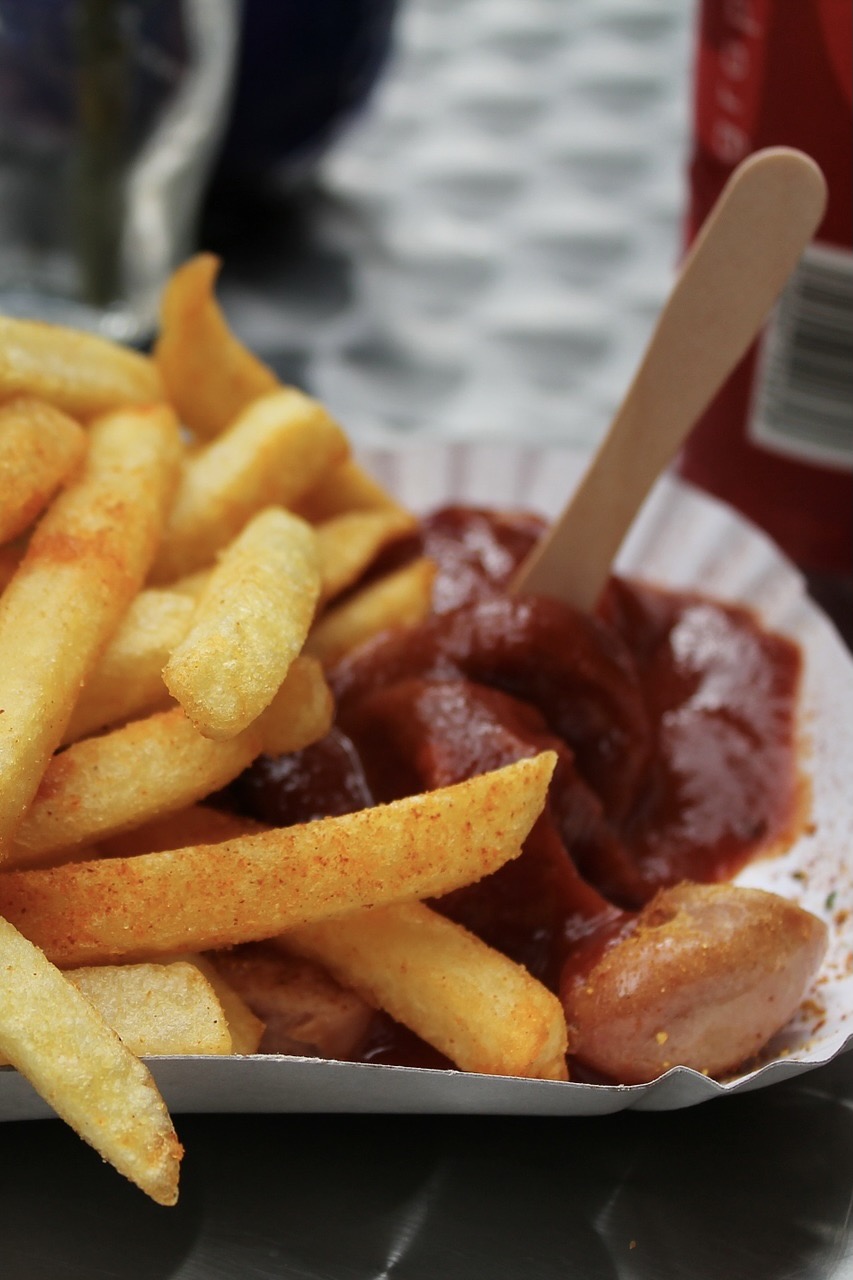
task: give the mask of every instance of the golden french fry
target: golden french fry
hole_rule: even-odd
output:
[[[195,964],[213,989],[224,1013],[231,1039],[231,1053],[239,1055],[251,1055],[258,1051],[265,1029],[265,1024],[252,1010],[241,995],[215,965],[206,957],[198,955],[188,956],[189,962]]]
[[[416,518],[401,508],[389,508],[384,510],[346,513],[313,526],[316,537],[321,579],[320,603],[327,601],[357,581],[383,548],[416,527]],[[167,590],[198,600],[210,581],[211,569],[202,569],[171,581]]]
[[[155,345],[154,358],[163,378],[169,398],[185,424],[200,438],[207,439],[220,433],[247,404],[279,386],[276,375],[240,343],[230,330],[214,295],[214,284],[220,268],[220,259],[204,252],[193,257],[174,272],[164,291],[161,303],[161,333]]]
[[[164,388],[158,369],[149,357],[92,334],[46,323],[0,316],[0,401],[19,395],[34,396],[83,421],[122,406],[153,404],[164,400]]]
[[[322,578],[322,600],[327,601],[357,581],[371,564],[382,549],[418,526],[415,517],[406,512],[390,510],[346,513],[332,518],[316,526],[316,530]]]
[[[265,829],[265,825],[253,819],[241,816],[203,804],[195,804],[176,812],[157,817],[134,829],[104,838],[98,842],[97,853],[90,856],[128,857],[140,854],[171,850],[189,845],[214,844]]]
[[[188,457],[162,545],[152,572],[152,581],[163,584],[211,564],[217,552],[232,540],[254,514],[269,506],[291,506],[294,499],[347,453],[348,445],[343,432],[320,404],[294,389],[281,389],[252,402],[216,440]]]
[[[412,626],[423,620],[430,612],[432,600],[432,587],[436,570],[434,562],[426,558],[421,558],[359,590],[344,602],[325,611],[310,631],[305,650],[328,666],[370,637],[387,628]]]
[[[179,707],[128,724],[101,736],[80,741],[53,757],[28,812],[18,828],[8,854],[8,865],[31,865],[49,859],[58,852],[137,826],[156,816],[186,807],[230,782],[265,749],[277,754],[297,750],[322,737],[328,730],[332,715],[331,697],[317,661],[303,656],[294,665],[294,679],[285,680],[267,711],[239,735],[225,741],[214,741],[199,734]]]
[[[293,509],[314,524],[342,514],[359,511],[391,510],[400,512],[404,510],[355,459],[348,458],[330,470],[315,487],[299,499]]]
[[[135,597],[96,666],[87,679],[63,736],[63,743],[73,742],[108,726],[116,725],[133,717],[162,709],[172,700],[161,676],[163,667],[188,630],[194,613],[194,602],[189,596],[166,590],[147,589]]]
[[[343,983],[411,1029],[465,1071],[566,1080],[567,1032],[561,1002],[522,968],[472,934],[418,901],[379,908],[291,930],[280,938],[281,946],[319,962]]]
[[[173,651],[163,670],[164,683],[202,735],[219,740],[233,737],[253,722],[271,701],[305,642],[319,597],[321,581],[316,536],[310,525],[280,508],[268,508],[253,518],[222,554],[198,600],[190,629]]]
[[[231,1054],[232,1046],[227,1017],[214,986],[199,966],[189,961],[175,961],[168,963],[142,963],[131,965],[88,967],[64,971],[66,976],[92,1003],[130,1051],[137,1055],[196,1054]]]
[[[242,735],[223,743],[215,743],[196,732],[181,708],[174,708],[128,724],[101,736],[81,740],[53,758],[46,771],[42,783],[18,831],[7,857],[7,865],[21,866],[43,863],[57,853],[121,831],[198,800],[232,780],[261,753],[264,741],[259,727],[253,726]]]
[[[556,757],[546,752],[465,782],[375,808],[205,846],[191,846],[174,851],[0,874],[0,913],[23,930],[56,962],[68,967],[184,950],[201,951],[266,938],[290,928],[375,905],[439,895],[483,877],[519,854],[524,839],[543,806]]]
[[[231,541],[255,514],[267,507],[289,507],[298,494],[347,452],[346,436],[321,405],[296,390],[283,389],[253,401],[217,440],[188,457],[151,580],[164,584],[212,563],[216,553]]]
[[[334,713],[334,705],[332,695],[323,673],[322,665],[313,656],[302,654],[294,660],[282,685],[271,704],[258,719],[264,741],[263,752],[272,755],[282,755],[297,751],[317,741],[331,729]]]
[[[35,398],[20,396],[0,406],[0,542],[6,542],[26,530],[42,511],[58,488],[80,464],[86,447],[86,435],[79,423],[52,406]]]
[[[0,855],[34,795],[53,751],[59,745],[79,691],[142,581],[151,562],[175,485],[180,455],[180,442],[175,415],[165,406],[115,411],[92,424],[84,467],[78,479],[56,498],[34,533],[22,563],[0,599],[0,817]]]
[[[147,1069],[120,1040],[89,1000],[48,961],[42,952],[4,920],[0,918],[0,1051],[29,1081],[50,1106],[106,1160],[160,1204],[176,1203],[181,1149],[166,1108]]]

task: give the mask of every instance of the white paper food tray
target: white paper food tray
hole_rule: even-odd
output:
[[[248,1058],[174,1057],[148,1061],[173,1112],[378,1112],[558,1115],[595,1115],[626,1109],[669,1110],[768,1085],[828,1061],[850,1045],[853,1029],[853,660],[830,623],[806,596],[802,578],[764,535],[723,505],[670,477],[662,478],[642,511],[617,560],[620,571],[673,587],[687,587],[752,607],[767,625],[799,641],[805,656],[801,722],[803,761],[812,781],[812,810],[809,828],[784,855],[756,861],[740,874],[737,882],[782,893],[827,920],[832,940],[824,967],[798,1018],[775,1039],[766,1065],[721,1083],[677,1066],[649,1085],[609,1086],[468,1075],[458,1072],[268,1056]],[[527,507],[553,517],[584,470],[585,456],[573,450],[500,445],[419,443],[411,447],[366,451],[362,461],[408,505],[421,513],[447,501]],[[0,1071],[0,1120],[35,1118],[53,1114],[23,1078],[9,1068]]]

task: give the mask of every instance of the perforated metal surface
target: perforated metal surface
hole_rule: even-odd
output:
[[[223,302],[243,336],[285,375],[294,378],[327,402],[357,438],[428,431],[447,437],[519,438],[591,445],[606,425],[630,378],[670,283],[679,251],[692,51],[692,6],[678,0],[410,0],[400,8],[396,55],[366,114],[327,158],[319,175],[320,192],[291,198],[286,208],[300,223],[272,271],[253,268],[245,239],[231,243],[223,285]]]

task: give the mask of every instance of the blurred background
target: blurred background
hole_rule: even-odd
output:
[[[799,145],[820,163],[831,185],[827,217],[776,315],[760,354],[754,350],[704,417],[681,460],[683,473],[761,525],[806,572],[811,591],[853,643],[853,275],[850,147],[852,8],[848,0],[696,0],[365,0],[350,5],[278,6],[248,1],[231,123],[205,208],[200,240],[224,257],[221,298],[234,327],[279,373],[324,400],[358,442],[401,441],[428,432],[435,438],[561,442],[587,452],[599,441],[631,380],[684,250],[737,162],[763,145]],[[301,58],[292,76],[269,66],[298,10]]]
[[[369,12],[375,27],[351,52],[362,58],[352,77],[367,99],[326,134],[333,145],[306,170],[303,152],[276,160],[268,137],[266,184],[241,161],[240,130],[229,141],[207,213],[202,240],[223,254],[222,301],[246,340],[281,373],[318,394],[360,439],[427,431],[443,436],[548,438],[585,445],[595,440],[618,403],[667,289],[679,251],[688,133],[693,13],[681,0],[405,0],[341,7]]]
[[[159,292],[171,268],[199,247],[222,255],[219,296],[233,328],[279,375],[324,400],[357,443],[400,442],[418,436],[596,446],[631,379],[685,248],[737,161],[763,145],[801,146],[818,160],[830,180],[830,210],[774,321],[758,360],[753,351],[697,430],[681,462],[684,473],[759,523],[808,574],[811,589],[850,636],[853,632],[853,274],[850,146],[853,6],[846,0],[341,0],[0,0],[0,310],[86,326],[143,346],[155,333]]]
[[[761,525],[806,574],[809,588],[853,645],[853,203],[849,140],[853,111],[853,6],[846,0],[559,0],[364,0],[306,6],[246,0],[230,124],[205,204],[200,243],[224,256],[220,297],[235,329],[282,376],[324,400],[358,443],[399,442],[427,432],[436,439],[522,440],[594,449],[629,384],[685,249],[737,162],[761,146],[796,145],[817,159],[830,182],[829,210],[766,334],[701,421],[679,463],[684,475]]]

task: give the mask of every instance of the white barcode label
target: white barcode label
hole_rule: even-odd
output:
[[[842,470],[853,469],[853,253],[824,245],[810,245],[783,293],[767,327],[758,368],[748,434],[760,446],[791,457]]]

